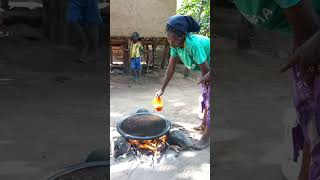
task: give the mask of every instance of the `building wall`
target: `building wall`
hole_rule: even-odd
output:
[[[140,33],[144,37],[163,37],[165,34],[165,27],[167,19],[171,16],[176,14],[176,0],[110,0],[110,36],[130,36],[132,32],[136,31]]]

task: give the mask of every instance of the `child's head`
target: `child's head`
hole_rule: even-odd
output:
[[[131,36],[131,40],[132,38],[133,42],[136,42],[140,40],[141,39],[139,33],[137,32],[133,32]]]

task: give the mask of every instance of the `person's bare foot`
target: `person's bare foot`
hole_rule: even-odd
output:
[[[194,142],[193,147],[193,149],[198,150],[202,150],[209,146],[210,142],[210,138],[204,137],[203,137],[199,140]]]
[[[210,142],[210,129],[209,127],[205,127],[204,133],[203,134],[200,140],[194,142],[193,147],[193,149],[198,150],[202,150],[209,146]]]
[[[204,116],[205,115],[201,112],[199,112],[197,113],[197,117],[199,120],[203,120]]]

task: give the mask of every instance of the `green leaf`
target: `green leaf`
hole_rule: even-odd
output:
[[[210,37],[210,31],[207,31],[207,30],[210,26],[210,1],[207,0],[183,0],[181,7],[178,9],[177,13],[183,15],[187,15],[192,16],[195,20],[199,21],[198,20],[200,14],[200,22],[199,23],[201,27],[200,33],[199,34]],[[200,10],[203,3],[202,11],[201,15],[200,13]],[[205,2],[202,3],[202,1],[203,1]]]

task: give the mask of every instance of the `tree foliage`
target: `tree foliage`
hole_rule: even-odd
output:
[[[187,15],[191,16],[200,24],[201,28],[199,34],[210,37],[210,0],[183,0],[181,7],[178,9],[178,13],[182,15]]]

